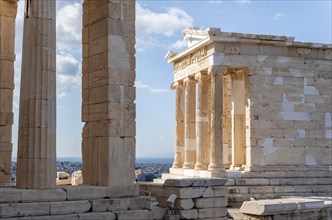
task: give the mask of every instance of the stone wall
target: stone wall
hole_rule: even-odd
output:
[[[0,188],[0,219],[44,220],[56,220],[71,219],[75,220],[90,219],[129,220],[163,220],[167,209],[158,207],[155,201],[147,196],[132,196],[132,193],[127,191],[123,188],[115,192],[113,188],[88,186],[65,186],[52,189],[42,190],[26,190],[10,188]],[[133,188],[138,193],[138,186],[133,186]]]
[[[141,190],[144,190],[150,192],[152,196],[156,197],[161,207],[167,207],[167,200],[171,194],[175,194],[177,198],[174,205],[175,207],[175,214],[179,215],[181,219],[218,219],[220,220],[227,219],[227,210],[226,208],[228,203],[227,196],[227,188],[225,184],[227,180],[222,178],[218,179],[210,179],[167,179],[163,184],[153,183],[140,183]]]
[[[331,102],[332,71],[331,50],[313,49],[299,50],[302,48],[270,48],[271,51],[282,50],[286,51],[278,56],[256,56],[259,62],[259,66],[249,67],[250,123],[251,121],[250,138],[250,144],[251,148],[247,151],[251,156],[250,166],[326,166],[331,165],[332,159],[332,143]]]
[[[331,103],[332,69],[332,52],[331,45],[297,42],[291,37],[240,34],[234,33],[214,32],[210,35],[224,36],[219,41],[217,36],[213,45],[214,49],[213,58],[213,65],[218,65],[242,69],[247,76],[246,81],[246,153],[246,170],[262,170],[264,166],[273,166],[277,169],[281,168],[286,169],[309,168],[315,166],[326,170],[332,163],[332,107]],[[232,38],[235,42],[223,42],[228,38]]]

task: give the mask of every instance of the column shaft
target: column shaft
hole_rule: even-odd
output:
[[[55,18],[56,0],[33,0],[31,6],[29,18],[25,18],[24,23],[21,80],[20,103],[19,125],[17,180],[16,188],[38,189],[42,189],[55,187],[56,169],[56,70],[56,42],[55,38],[56,34],[56,25]]]
[[[232,74],[232,93],[231,91],[232,99],[232,167],[240,167],[245,164],[245,142],[246,144],[245,135],[245,86],[243,76],[236,74]]]
[[[223,152],[222,129],[222,106],[223,101],[222,92],[222,82],[221,71],[216,70],[212,69],[211,71],[210,69],[211,81],[211,134],[210,157],[210,163],[208,169],[213,172],[221,173],[224,172],[223,159]]]
[[[184,160],[184,142],[185,138],[184,121],[184,113],[183,109],[184,103],[184,92],[183,85],[182,85],[177,82],[175,86],[176,92],[176,114],[175,112],[176,118],[176,131],[175,138],[174,157],[173,168],[182,168]]]
[[[136,116],[136,108],[135,104],[136,92],[134,85],[135,77],[135,0],[107,0],[85,0],[83,4],[83,41],[82,96],[82,121],[84,122],[82,147],[83,159],[83,177],[84,184],[113,187],[129,187],[121,189],[125,191],[134,185],[135,156]]]
[[[196,83],[194,79],[192,78],[186,78],[184,82],[185,84],[185,160],[183,166],[183,168],[194,168],[196,160]]]
[[[208,76],[203,73],[199,73],[196,77],[198,80],[198,90],[197,113],[197,145],[196,160],[195,169],[207,169],[208,163],[208,152],[210,144],[209,141],[210,140],[209,135],[209,97],[210,91],[209,80]]]
[[[12,150],[12,135],[13,113],[13,100],[14,78],[14,66],[15,56],[14,52],[15,32],[15,20],[17,12],[17,1],[0,0],[0,184],[6,183],[10,183],[10,177]]]

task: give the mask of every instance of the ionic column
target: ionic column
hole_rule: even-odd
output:
[[[13,113],[13,100],[14,78],[14,66],[15,56],[14,52],[15,32],[15,20],[17,13],[17,0],[0,0],[0,183],[10,183],[11,171],[12,143],[12,135]]]
[[[189,77],[184,80],[185,90],[185,156],[184,161],[183,168],[194,168],[196,160],[196,82],[193,78]]]
[[[43,189],[55,187],[56,171],[56,69],[56,29],[55,14],[56,4],[56,0],[32,0],[29,16],[24,21],[21,81],[19,123],[17,180],[16,187],[27,189]],[[25,1],[26,4],[31,1]]]
[[[210,159],[210,163],[207,169],[218,176],[225,176],[224,171],[225,172],[223,164],[223,151],[222,128],[222,110],[223,104],[222,106],[223,101],[222,92],[222,82],[221,71],[213,68],[208,71],[211,77],[211,128]]]
[[[184,105],[184,89],[183,85],[179,82],[174,82],[171,87],[176,90],[176,114],[175,112],[176,118],[176,131],[175,138],[174,157],[173,168],[182,168],[184,160],[184,141],[185,137],[184,120],[184,113],[183,109]]]
[[[196,160],[195,169],[207,169],[208,163],[208,152],[210,143],[209,142],[210,138],[209,137],[209,103],[210,87],[209,78],[205,72],[201,72],[196,75],[196,80],[198,80],[198,90],[197,113],[197,143]]]

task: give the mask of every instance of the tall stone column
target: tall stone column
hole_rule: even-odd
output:
[[[18,164],[17,169],[17,179],[16,188],[32,189],[43,189],[55,187],[56,175],[56,49],[56,20],[55,16],[56,4],[56,0],[32,0],[28,16],[24,18],[23,48],[22,55],[21,85],[20,100],[18,152],[17,160]]]
[[[225,170],[223,164],[223,149],[222,122],[223,124],[222,115],[223,100],[222,91],[222,71],[217,68],[212,68],[208,71],[211,77],[211,128],[210,159],[210,163],[207,170],[211,171],[212,175],[215,176],[221,177],[225,176]]]
[[[196,80],[198,80],[198,90],[197,113],[197,144],[196,161],[195,168],[200,170],[207,169],[208,163],[208,156],[210,143],[209,142],[210,138],[209,137],[209,113],[210,111],[209,106],[210,84],[209,78],[205,72],[201,72],[196,75]]]
[[[231,88],[232,106],[232,115],[231,113],[232,119],[232,159],[232,168],[239,167],[245,164],[245,147],[246,141],[245,134],[246,130],[245,129],[246,124],[245,117],[245,88],[244,77],[242,73],[238,73],[236,74],[231,74],[231,80],[232,78],[231,84],[232,84]]]
[[[183,84],[179,82],[176,82],[172,84],[172,89],[176,89],[176,114],[175,112],[176,118],[176,128],[174,154],[174,161],[172,167],[175,168],[181,168],[183,167],[184,157],[184,143],[185,138],[184,119],[184,97],[184,89]]]
[[[83,4],[83,68],[82,83],[83,87],[82,108],[82,119],[84,123],[82,149],[83,157],[83,180],[85,184],[100,186],[108,186],[113,188],[122,187],[122,191],[127,191],[127,188],[134,185],[135,156],[136,114],[136,109],[134,101],[136,97],[134,84],[135,78],[135,0],[85,0]]]
[[[14,66],[15,56],[14,52],[15,32],[15,20],[17,13],[17,0],[0,0],[0,183],[9,183],[11,175],[10,176],[12,151],[12,135],[13,113],[13,100],[14,78]]]
[[[185,160],[183,166],[183,168],[194,168],[196,160],[196,82],[194,78],[189,77],[184,80],[185,90],[185,156]]]

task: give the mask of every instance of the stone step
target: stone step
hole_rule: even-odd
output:
[[[226,186],[279,186],[283,186],[310,185],[332,185],[332,178],[328,177],[324,177],[326,178],[275,178],[271,179],[265,178],[250,178],[228,179]]]
[[[314,170],[292,171],[284,171],[286,170],[280,171],[263,171],[257,172],[259,171],[253,172],[249,172],[239,171],[227,170],[227,178],[230,179],[240,179],[245,178],[243,179],[256,178],[266,178],[270,179],[279,178],[321,178],[332,177],[332,171],[326,170],[318,170],[312,171]]]
[[[322,193],[331,192],[332,194],[332,185],[296,185],[290,186],[284,185],[286,186],[228,186],[228,194],[245,194],[266,193],[303,193],[301,192],[308,193]]]
[[[46,215],[59,215],[75,213],[81,213],[88,212],[91,208],[91,203],[87,200],[81,200],[79,201],[72,201],[50,202],[38,202],[16,203],[0,204],[0,218],[9,217],[35,216]]]
[[[103,212],[97,213],[99,212],[96,212],[92,213],[83,213],[77,214],[57,215],[47,215],[39,216],[19,217],[9,218],[3,218],[3,220],[91,220],[96,219],[94,220],[101,219],[100,220],[104,219],[111,220],[115,220],[116,218],[116,214],[111,212]]]
[[[139,186],[135,185],[128,187],[116,187],[111,188],[105,187],[82,185],[77,186],[65,186],[57,187],[53,189],[39,190],[33,190],[17,189],[13,187],[0,187],[0,204],[13,203],[39,202],[73,201],[78,200],[87,200],[108,198],[117,197],[115,198],[138,196],[139,194]]]

